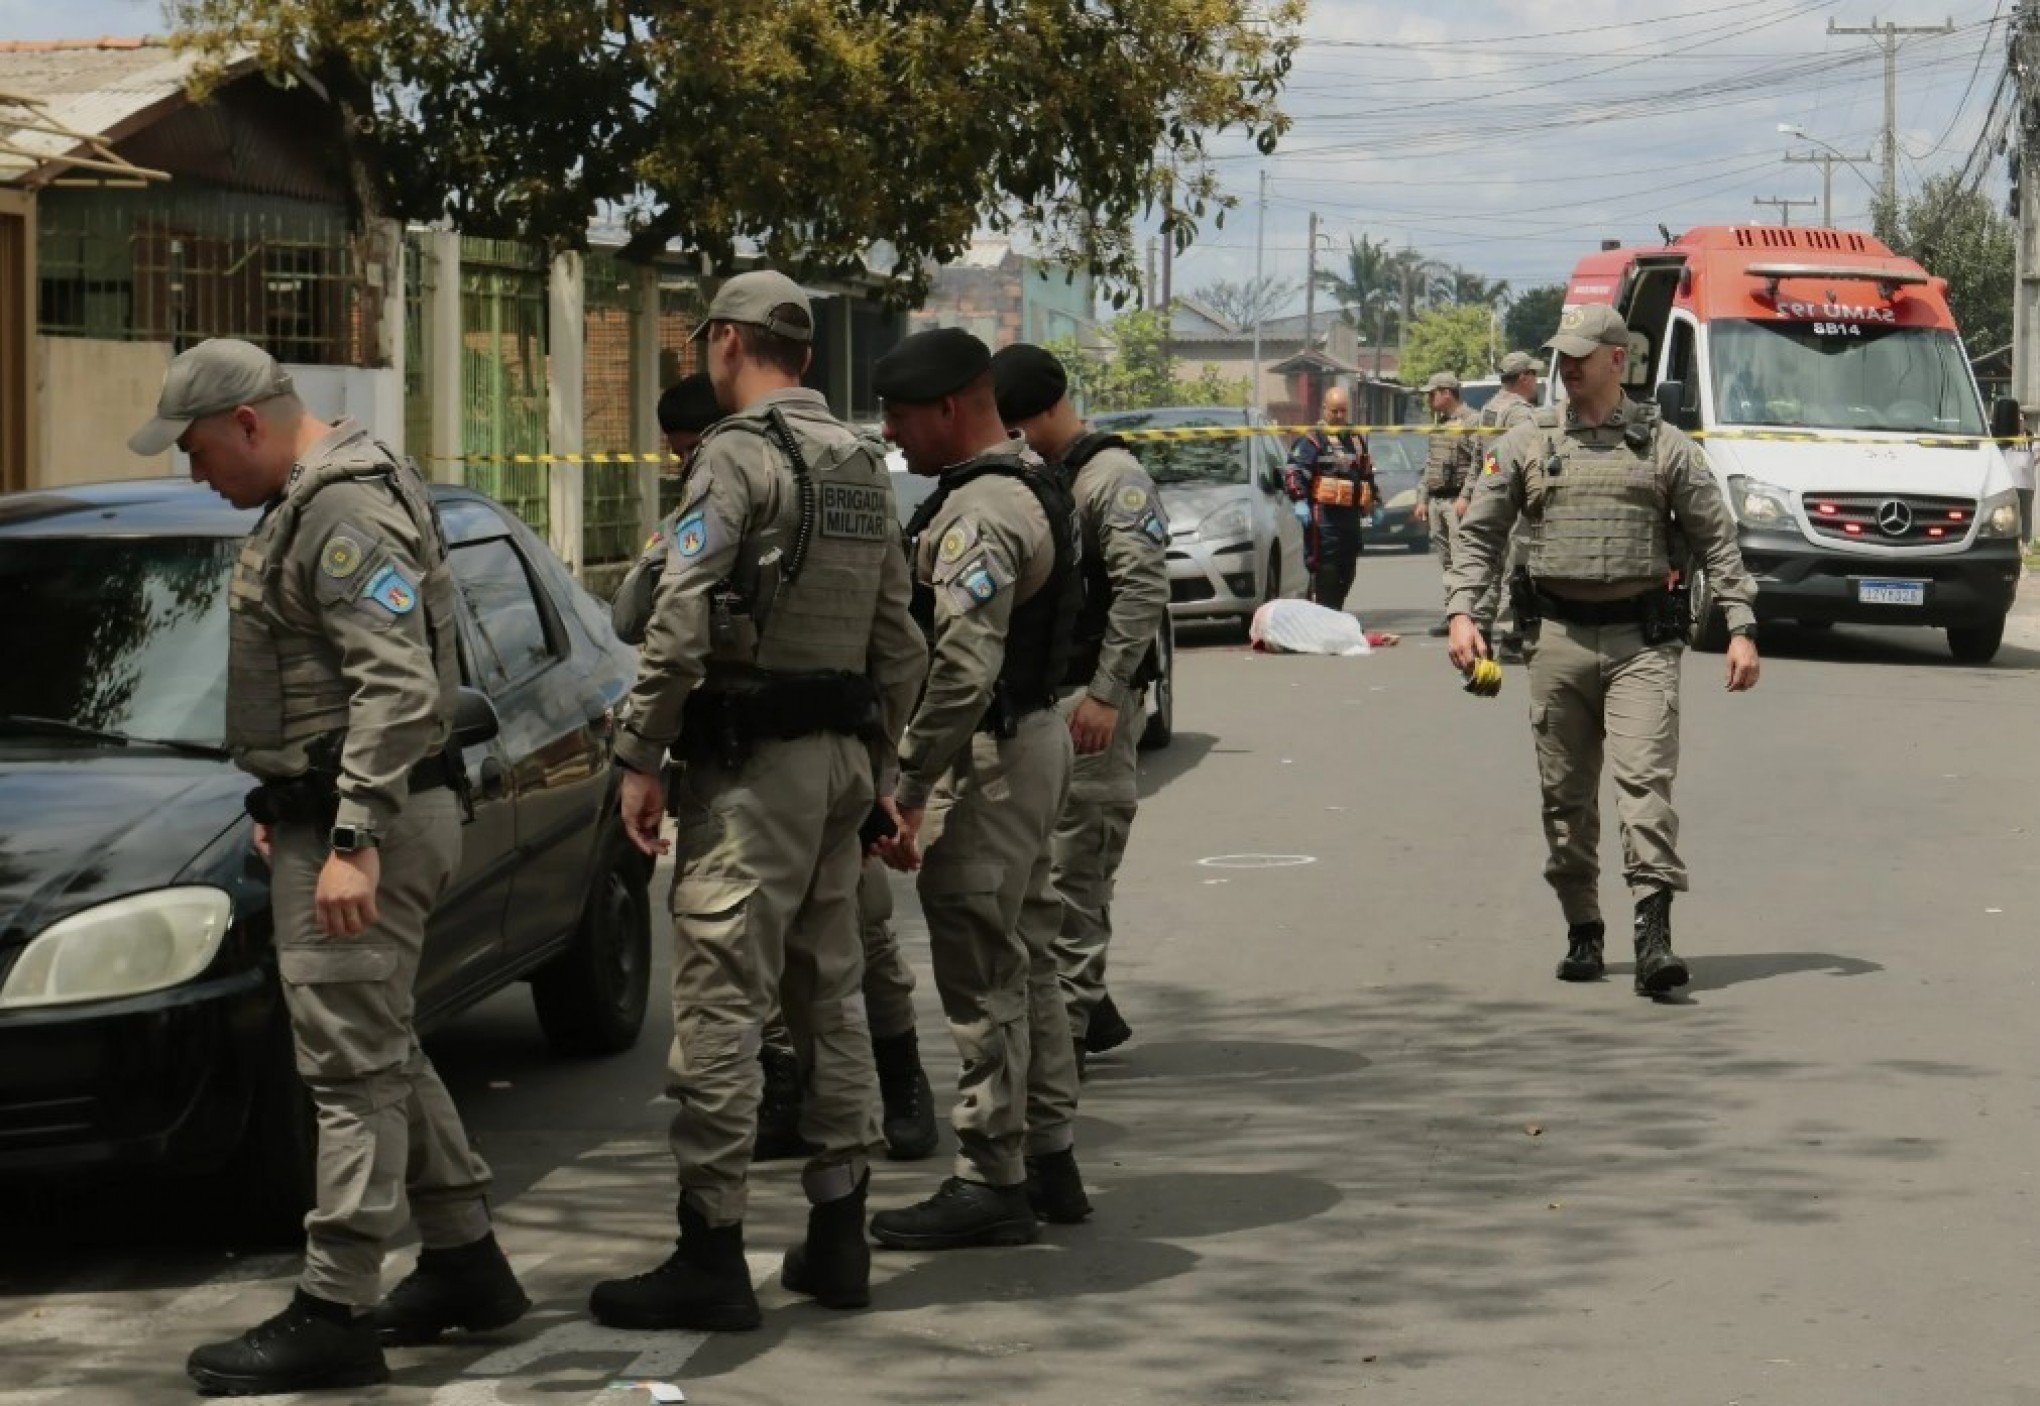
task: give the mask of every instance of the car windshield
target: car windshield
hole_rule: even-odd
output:
[[[1709,347],[1716,417],[1723,424],[1983,435],[1982,411],[1958,339],[1946,330],[1839,322],[1793,322],[1730,320],[1713,326]]]
[[[1216,415],[1152,415],[1130,412],[1097,417],[1092,428],[1118,433],[1151,429],[1181,430],[1214,429],[1229,431],[1227,435],[1184,440],[1140,440],[1135,444],[1141,463],[1156,484],[1248,484],[1250,438],[1242,432],[1247,428],[1237,414],[1229,421]]]
[[[1421,474],[1428,456],[1428,436],[1403,433],[1378,432],[1369,437],[1368,444],[1375,466],[1377,480],[1384,482],[1391,477]]]
[[[219,538],[44,538],[0,537],[0,649],[9,663],[0,686],[0,714],[60,720],[93,730],[217,746],[224,740],[229,581],[238,542]]]

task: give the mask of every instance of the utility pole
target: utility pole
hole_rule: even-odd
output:
[[[1307,260],[1306,295],[1306,316],[1304,332],[1304,347],[1307,353],[1314,345],[1314,307],[1315,267],[1319,222],[1319,216],[1313,211],[1309,217],[1309,236]]]
[[[1891,217],[1895,217],[1897,206],[1897,126],[1896,109],[1898,48],[1902,37],[1952,34],[1956,31],[1952,18],[1937,26],[1903,26],[1890,22],[1880,23],[1874,18],[1868,27],[1842,27],[1829,19],[1827,33],[1831,36],[1863,35],[1872,37],[1882,51],[1884,59],[1884,123],[1882,137],[1882,199]]]
[[[1829,228],[1835,228],[1832,201],[1832,173],[1836,164],[1867,164],[1876,159],[1867,153],[1859,158],[1824,152],[1816,154],[1787,153],[1783,159],[1787,164],[1820,164],[1823,169],[1823,191],[1821,204],[1823,225]]]
[[[1258,412],[1263,406],[1261,359],[1262,353],[1262,313],[1258,301],[1254,310],[1252,347],[1252,382],[1250,399],[1251,407]],[[1260,287],[1264,275],[1264,242],[1267,203],[1267,172],[1264,166],[1260,173],[1255,250],[1255,287]]]
[[[1162,318],[1162,348],[1164,365],[1170,367],[1173,375],[1174,356],[1173,347],[1173,314],[1172,271],[1173,249],[1175,241],[1173,234],[1164,234],[1162,238],[1161,258],[1160,306]]]
[[[1147,245],[1146,274],[1143,290],[1142,307],[1153,310],[1158,287],[1157,278],[1157,239],[1151,235]]]
[[[1792,207],[1799,206],[1814,207],[1818,202],[1810,198],[1803,199],[1781,198],[1755,198],[1752,203],[1757,206],[1773,206],[1779,208],[1782,225],[1789,227]]]
[[[2017,227],[2012,381],[2011,392],[2024,407],[2040,407],[2040,0],[2020,0],[2008,32],[2008,65],[2016,83],[2016,143],[2011,154],[2013,194]]]

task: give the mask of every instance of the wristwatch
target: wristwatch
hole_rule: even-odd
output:
[[[373,829],[365,825],[336,824],[330,832],[330,845],[333,852],[339,854],[351,854],[376,847],[379,841]]]
[[[1758,630],[1755,622],[1728,630],[1730,637],[1737,637],[1746,638],[1754,641],[1757,636]]]

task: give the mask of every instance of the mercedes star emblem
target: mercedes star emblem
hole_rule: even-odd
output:
[[[1902,501],[1894,499],[1883,502],[1877,509],[1875,521],[1880,530],[1888,536],[1897,537],[1905,535],[1913,525],[1913,515],[1908,505]]]

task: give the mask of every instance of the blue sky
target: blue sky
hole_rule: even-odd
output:
[[[1604,238],[1651,239],[1656,227],[1776,219],[1755,197],[1818,198],[1820,168],[1783,163],[1786,150],[1818,150],[1777,133],[1788,122],[1849,154],[1875,152],[1881,125],[1883,63],[1868,38],[1827,35],[1830,22],[1849,28],[1887,19],[1925,25],[1953,19],[1955,35],[1906,40],[1899,65],[1900,189],[1914,189],[1926,175],[1960,166],[1977,141],[2002,67],[2009,0],[1942,0],[1890,10],[1869,0],[1498,0],[1467,6],[1408,0],[1316,0],[1286,102],[1296,121],[1280,153],[1265,162],[1238,142],[1217,143],[1220,171],[1243,205],[1176,263],[1177,290],[1253,273],[1258,173],[1268,170],[1267,271],[1301,282],[1308,214],[1315,209],[1336,252],[1362,231],[1523,287],[1562,279],[1576,257]],[[156,0],[0,0],[0,39],[161,32]],[[1863,223],[1877,166],[1834,170],[1837,224]],[[2003,161],[1992,156],[1984,189],[2003,192]],[[1803,223],[1818,214],[1801,206],[1792,216]]]

